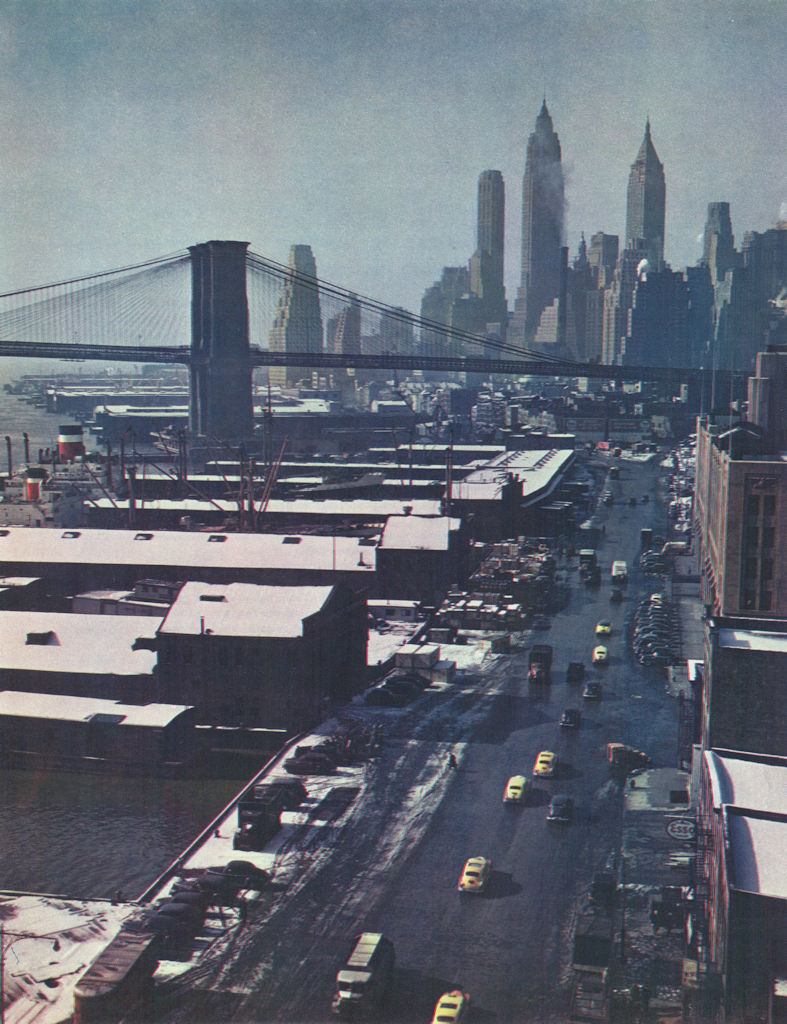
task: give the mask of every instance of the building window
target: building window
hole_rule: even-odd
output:
[[[186,645],[183,649],[183,663],[191,663],[193,659],[193,652],[190,646]]]
[[[757,516],[759,513],[759,495],[752,495],[754,494],[748,496],[746,507],[746,511],[748,515]]]
[[[754,609],[756,605],[756,591],[744,591],[743,604],[744,609]]]
[[[756,558],[747,558],[745,561],[745,576],[749,581],[756,577],[757,571],[757,562]]]
[[[771,610],[772,604],[772,595],[770,591],[763,590],[760,594],[760,610],[768,611]]]
[[[762,569],[762,580],[773,580],[774,563],[773,559],[768,558],[763,560]]]
[[[774,547],[775,539],[775,527],[765,527],[763,530],[763,548],[767,549],[771,549]]]
[[[771,517],[775,515],[776,507],[776,500],[775,495],[765,495],[763,501],[763,514],[768,517]]]
[[[756,548],[758,546],[759,538],[759,531],[757,525],[749,525],[746,530],[746,545],[751,548],[752,547]]]

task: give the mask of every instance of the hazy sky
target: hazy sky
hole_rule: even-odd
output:
[[[0,99],[4,193],[0,211],[0,292],[138,262],[213,238],[249,240],[254,251],[285,262],[291,243],[311,244],[320,277],[417,311],[421,294],[445,265],[464,263],[474,249],[477,178],[482,169],[501,169],[506,183],[507,215],[506,275],[510,304],[514,300],[520,252],[521,185],[526,144],[545,93],[561,143],[567,179],[567,238],[573,256],[581,232],[624,233],[626,177],[640,144],[647,114],[667,179],[666,258],[677,268],[696,261],[708,201],[729,200],[736,237],[772,226],[787,198],[785,41],[787,4],[781,0],[206,0],[1,0],[0,5]]]

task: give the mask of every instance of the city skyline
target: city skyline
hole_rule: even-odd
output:
[[[248,239],[253,249],[284,262],[292,244],[310,245],[323,278],[412,311],[443,266],[465,264],[474,248],[476,182],[484,168],[500,169],[506,184],[506,285],[510,306],[517,291],[522,207],[519,195],[528,137],[544,93],[561,141],[566,179],[566,240],[574,253],[581,233],[625,234],[626,183],[647,117],[667,179],[665,258],[677,269],[700,258],[708,202],[729,202],[737,245],[747,230],[765,231],[784,213],[784,140],[777,18],[768,2],[697,3],[569,2],[444,5],[422,0],[387,6],[362,0],[325,5],[304,2],[172,3],[97,0],[79,5],[13,5],[0,14],[6,137],[0,290],[34,285],[131,263],[213,238]]]

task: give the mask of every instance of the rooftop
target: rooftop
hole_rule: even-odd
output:
[[[364,542],[364,538],[304,535],[295,537],[273,534],[85,529],[71,530],[5,527],[0,529],[0,564],[17,563],[48,566],[67,564],[141,566],[149,574],[154,567],[175,569],[180,566],[222,570],[250,567],[292,569],[333,570],[345,572],[373,573],[375,569],[375,548]]]
[[[492,460],[484,467],[466,477],[461,486],[488,484],[493,481],[498,481],[502,484],[510,476],[522,483],[522,491],[524,500],[538,495],[571,464],[576,455],[572,450],[552,449],[546,450],[505,451]]]
[[[16,895],[0,897],[0,913],[4,922],[5,976],[5,1021],[26,1021],[38,1024],[57,1024],[72,1017],[74,989],[88,966],[117,933],[124,918],[128,917],[133,908],[126,904],[115,906],[106,901],[78,901],[49,896]]]
[[[720,647],[776,653],[787,653],[787,633],[779,632],[771,632],[752,630],[723,628],[718,630],[718,643]]]
[[[787,899],[787,873],[784,869],[784,851],[787,846],[787,815],[762,816],[730,808],[726,813],[729,842],[729,856],[732,868],[731,877],[732,887],[736,890],[783,900]]]
[[[458,531],[461,525],[461,520],[447,517],[425,518],[414,516],[391,516],[386,522],[380,542],[380,548],[391,549],[434,550],[448,550],[452,531]]]
[[[397,500],[391,499],[295,499],[272,499],[267,505],[266,514],[345,516],[360,515],[373,519],[382,520],[392,515],[413,514],[423,516],[437,516],[441,514],[439,501],[426,499]],[[221,499],[206,500],[191,498],[178,499],[148,499],[137,501],[137,508],[158,511],[221,512],[226,515],[238,514],[238,501]],[[86,506],[102,510],[128,510],[129,500],[96,498],[84,501]]]
[[[0,635],[2,639],[0,650],[0,668],[9,670],[126,676],[151,675],[156,663],[156,654],[151,650],[133,648],[139,638],[153,642],[159,621],[156,617],[130,616],[101,616],[50,612],[0,611]],[[38,530],[37,535],[49,531]]]
[[[322,609],[333,592],[333,587],[306,586],[302,587],[270,586],[241,583],[219,585],[191,582],[184,585],[158,631],[163,634],[193,635],[212,634],[220,636],[253,637],[298,637],[303,635],[303,621]]]
[[[41,718],[61,721],[88,722],[96,716],[110,715],[117,725],[143,727],[165,727],[191,707],[183,705],[161,704],[131,705],[112,700],[59,695],[32,693],[6,690],[0,692],[0,715],[30,718]]]
[[[713,808],[718,810],[723,803],[758,811],[779,812],[787,811],[787,758],[742,754],[736,751],[716,750],[705,750],[704,757],[712,789]]]

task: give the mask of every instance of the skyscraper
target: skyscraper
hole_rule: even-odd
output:
[[[652,269],[660,270],[663,262],[665,217],[665,183],[664,170],[651,139],[650,123],[647,119],[644,138],[630,172],[627,194],[626,248],[645,250]]]
[[[470,261],[470,291],[481,300],[483,324],[498,324],[500,333],[504,335],[507,322],[507,310],[504,285],[504,241],[505,189],[502,175],[499,170],[486,170],[481,173],[478,186],[477,229],[477,248]]]
[[[351,294],[350,302],[341,309],[337,316],[328,321],[326,328],[326,351],[338,354],[360,354],[361,322],[361,308],[357,296]]]
[[[619,245],[619,236],[598,232],[592,236],[590,245],[587,251],[587,259],[593,273],[595,283],[601,287],[606,287],[611,283],[618,257]]]
[[[521,280],[517,295],[514,314],[509,330],[509,338],[519,343],[532,344],[542,313],[559,296],[561,276],[561,251],[564,229],[564,187],[560,144],[544,99],[534,130],[529,139],[523,183]]]
[[[290,274],[283,285],[274,322],[271,328],[269,346],[271,351],[319,353],[323,349],[323,331],[318,287],[316,277],[316,264],[310,245],[292,245],[289,257]],[[303,378],[306,371],[301,367],[270,367],[270,382],[281,386],[288,386]]]
[[[737,264],[737,254],[735,250],[730,213],[729,202],[713,202],[708,204],[707,218],[705,227],[702,262],[709,268],[713,285],[724,278],[727,271]]]

